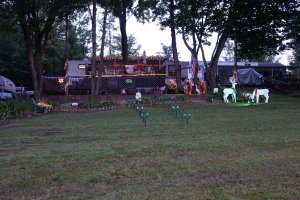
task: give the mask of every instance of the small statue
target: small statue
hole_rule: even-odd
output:
[[[137,91],[135,95],[136,100],[138,103],[142,101],[142,96],[140,90],[137,90]]]

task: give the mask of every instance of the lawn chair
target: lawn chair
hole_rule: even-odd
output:
[[[45,114],[49,112],[49,111],[46,107],[38,105],[34,99],[32,97],[32,101],[34,105],[33,111],[37,113],[45,113]]]

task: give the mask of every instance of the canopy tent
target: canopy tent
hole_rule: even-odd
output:
[[[9,79],[4,77],[0,75],[0,91],[5,92],[10,92],[14,93],[16,92],[16,88],[14,83],[10,80]]]
[[[244,69],[238,69],[237,72],[237,80],[238,84],[243,85],[261,85],[262,83],[262,78],[263,76],[252,68],[246,68]]]

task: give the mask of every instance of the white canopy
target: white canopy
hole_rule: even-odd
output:
[[[16,92],[16,88],[14,83],[10,80],[9,79],[4,77],[0,75],[0,91],[10,92],[14,93]]]

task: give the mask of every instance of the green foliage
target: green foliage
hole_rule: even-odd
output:
[[[212,100],[210,101],[215,100],[222,100],[223,102],[223,94],[221,92],[217,92],[215,93],[210,93],[208,96],[209,100]]]
[[[154,100],[157,102],[168,102],[174,100],[169,96],[161,96],[159,97],[158,97]]]
[[[90,109],[98,108],[111,107],[117,105],[117,103],[112,101],[106,101],[108,102],[96,103],[92,102],[90,103],[79,104],[79,108]]]
[[[0,52],[0,74],[8,78],[14,82],[17,86],[32,87],[31,79],[29,69],[27,65],[26,58],[26,51],[24,38],[23,34],[19,31],[20,28],[17,24],[13,29],[6,32],[0,31],[0,47],[1,45]]]
[[[0,119],[13,119],[21,117],[26,113],[32,111],[32,103],[28,103],[27,101],[23,101],[15,99],[11,100],[3,101],[0,101]]]
[[[189,97],[186,95],[179,95],[174,98],[178,101],[185,101],[189,100]]]

